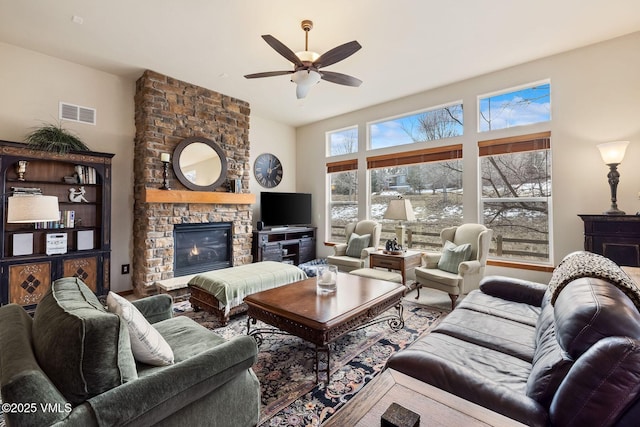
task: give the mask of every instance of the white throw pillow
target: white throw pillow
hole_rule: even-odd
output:
[[[171,348],[163,337],[144,317],[138,309],[126,299],[110,291],[107,297],[107,305],[108,311],[119,315],[126,323],[128,327],[133,355],[136,360],[140,362],[155,366],[160,366],[169,365],[174,363],[174,355]]]

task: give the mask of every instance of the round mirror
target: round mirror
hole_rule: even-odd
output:
[[[225,155],[221,148],[213,141],[209,139],[201,137],[189,137],[180,142],[174,151],[173,160],[173,167],[177,178],[183,185],[192,190],[203,191],[213,191],[225,181],[227,169],[227,160]]]

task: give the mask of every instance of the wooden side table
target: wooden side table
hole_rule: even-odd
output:
[[[391,369],[387,369],[361,390],[358,394],[326,422],[321,425],[325,427],[340,427],[344,426],[365,427],[380,425],[380,418],[391,403],[395,402],[421,415],[420,425],[425,426],[523,426],[523,424],[423,382]]]
[[[422,253],[418,251],[411,251],[409,250],[398,255],[386,254],[382,251],[374,252],[370,254],[369,268],[373,268],[377,267],[400,271],[403,285],[409,288],[406,280],[407,272],[416,267],[421,265],[421,257]]]

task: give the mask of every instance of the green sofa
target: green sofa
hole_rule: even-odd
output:
[[[13,304],[0,307],[0,382],[4,416],[9,426],[172,426],[176,425],[203,426],[255,426],[259,420],[260,400],[259,382],[251,368],[257,358],[257,347],[253,337],[243,336],[227,340],[183,316],[173,317],[171,296],[157,295],[134,301],[136,307],[168,343],[174,353],[174,363],[166,366],[148,366],[135,361],[132,354],[127,327],[118,315],[107,312],[96,296],[77,278],[64,278],[56,281],[37,307],[33,318],[20,306]]]

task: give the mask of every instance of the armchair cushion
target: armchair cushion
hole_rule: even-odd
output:
[[[354,232],[350,236],[346,251],[346,255],[352,257],[361,258],[363,250],[369,246],[371,235],[367,234],[360,236]]]
[[[174,355],[171,348],[161,334],[150,324],[136,307],[124,298],[118,295],[113,292],[109,292],[107,299],[107,306],[109,311],[118,315],[125,321],[128,328],[133,356],[137,361],[156,366],[161,366],[173,364],[174,360]]]
[[[69,402],[75,405],[129,381],[138,378],[126,324],[117,315],[107,312],[94,294],[79,278],[71,277],[56,280],[38,304],[34,315],[33,326],[33,347],[39,365],[53,383]]]
[[[438,263],[438,267],[439,269],[453,273],[458,273],[459,264],[470,259],[471,253],[471,245],[469,244],[456,245],[450,241],[446,241],[443,247],[442,254]]]

